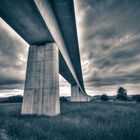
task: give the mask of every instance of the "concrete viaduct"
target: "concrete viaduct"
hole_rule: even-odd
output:
[[[60,113],[59,88],[59,72],[71,85],[71,101],[89,101],[91,97],[86,94],[83,82],[79,50],[75,17],[74,5],[73,0],[0,0],[0,12],[1,18],[7,22],[28,44],[30,44],[28,56],[28,60],[26,73],[26,77],[24,91],[24,96],[22,106],[22,114],[32,114],[53,116]]]

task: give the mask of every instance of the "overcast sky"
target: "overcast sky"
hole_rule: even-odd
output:
[[[81,58],[84,81],[86,90],[88,94],[93,95],[101,94],[105,93],[109,95],[113,95],[116,94],[117,89],[120,85],[126,88],[129,94],[140,94],[140,7],[140,0],[76,0],[75,2],[78,33],[79,43]],[[0,18],[0,97],[5,96],[14,95],[23,93],[26,65],[28,49],[28,44],[18,35]],[[70,87],[61,76],[60,79],[60,91],[61,95],[70,95]]]

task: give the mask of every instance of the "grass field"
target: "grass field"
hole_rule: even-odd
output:
[[[41,116],[43,117],[33,116],[21,116],[20,113],[21,108],[21,104],[0,104],[0,140],[140,140],[140,104],[136,103],[102,102],[80,103],[63,102],[61,105],[61,115],[54,117],[49,117]]]

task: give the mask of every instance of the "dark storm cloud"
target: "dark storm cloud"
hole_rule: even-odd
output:
[[[94,86],[98,87],[105,86],[109,86],[117,84],[133,83],[139,83],[140,79],[139,75],[140,71],[139,69],[138,71],[136,71],[133,73],[125,73],[121,72],[117,73],[116,71],[116,74],[113,74],[105,76],[104,74],[106,74],[106,72],[103,74],[99,76],[100,75],[92,75],[88,80],[86,83],[87,85],[90,84],[90,86]],[[115,73],[115,71],[113,72]]]
[[[95,86],[98,87],[118,84],[133,83],[140,83],[140,77],[139,75],[140,71],[140,63],[139,65],[140,57],[140,15],[140,1],[136,0],[85,0],[80,0],[79,3],[78,22],[79,20],[80,38],[80,42],[83,64],[83,70],[85,82],[85,85],[89,85],[93,87]]]
[[[25,71],[26,61],[27,49],[26,45],[22,39],[13,31],[12,32],[10,28],[1,18],[0,21],[0,89],[10,89],[21,88],[23,84],[24,80]]]

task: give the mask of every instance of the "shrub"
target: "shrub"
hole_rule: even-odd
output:
[[[133,99],[137,101],[138,102],[140,102],[140,95],[133,95]]]
[[[67,101],[69,100],[65,97],[60,97],[60,101]]]
[[[100,100],[104,101],[108,101],[109,100],[107,95],[106,94],[102,94],[104,95],[101,95]]]

